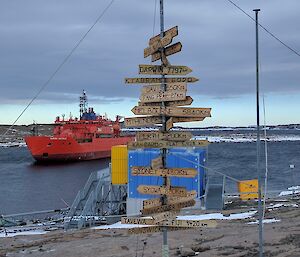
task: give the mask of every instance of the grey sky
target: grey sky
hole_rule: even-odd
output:
[[[0,1],[0,80],[1,94],[0,99],[2,104],[25,104],[37,91],[110,1],[59,0],[48,1],[44,0],[11,1]],[[179,25],[179,35],[175,40],[181,41],[183,45],[182,52],[169,58],[171,64],[187,65],[193,69],[192,75],[200,78],[200,83],[191,87],[191,93],[218,99],[233,98],[254,92],[255,74],[255,52],[254,23],[226,0],[165,0],[166,28]],[[124,86],[124,77],[138,77],[138,64],[150,63],[150,58],[143,59],[143,50],[152,34],[154,4],[155,0],[116,0],[110,9],[87,37],[79,48],[38,99],[40,103],[77,102],[79,92],[85,88],[95,101],[118,101],[126,97],[136,99],[139,94],[138,86]],[[262,81],[262,88],[266,93],[291,94],[300,93],[300,57],[292,53],[261,30],[260,36]],[[260,1],[256,0],[235,0],[235,2],[253,16],[252,8],[261,8],[260,22],[290,46],[300,51],[300,1],[294,0],[283,1],[277,0]],[[158,31],[158,17],[157,15],[156,34]]]

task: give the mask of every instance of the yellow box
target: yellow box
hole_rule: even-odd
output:
[[[111,150],[111,170],[112,184],[117,185],[123,184],[127,184],[128,182],[128,154],[127,145],[116,145],[118,146],[113,146]]]
[[[238,182],[238,188],[240,195],[240,199],[243,200],[257,199],[258,197],[258,179],[255,179],[251,180],[243,180]]]

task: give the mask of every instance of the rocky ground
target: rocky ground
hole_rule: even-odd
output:
[[[8,256],[12,257],[23,256],[35,256],[94,257],[98,256],[105,257],[150,257],[161,256],[162,233],[129,235],[126,229],[111,229],[107,230],[85,229],[80,231],[74,230],[65,232],[61,230],[50,232],[43,235],[36,235],[18,236],[7,238],[0,238],[0,257]],[[257,215],[251,218],[238,220],[217,220],[217,227],[215,228],[181,230],[169,232],[168,237],[170,252],[170,256],[194,256],[196,255],[205,257],[220,256],[242,256],[247,257],[254,256],[258,256],[258,224],[247,224],[257,219]],[[267,206],[266,219],[275,219],[279,222],[264,224],[264,241],[265,256],[288,256],[292,257],[300,256],[300,214],[298,206],[300,205],[300,199],[299,194],[296,196],[286,196],[285,199],[275,199],[268,201]],[[256,202],[247,203],[238,201],[233,201],[222,213],[226,216],[233,213],[240,213],[255,209]],[[205,213],[203,211],[193,211],[193,214]]]

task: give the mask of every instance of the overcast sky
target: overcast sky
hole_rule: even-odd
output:
[[[182,52],[168,58],[172,65],[187,65],[194,70],[190,75],[200,78],[199,82],[189,85],[188,94],[194,98],[193,107],[212,107],[212,116],[196,126],[227,125],[251,125],[256,123],[255,114],[255,24],[226,0],[165,0],[165,29],[179,25],[179,35],[172,42],[180,41],[183,45]],[[133,116],[130,111],[137,102],[141,85],[124,85],[124,77],[138,77],[138,64],[151,64],[150,58],[143,59],[143,51],[153,33],[154,13],[155,0],[115,0],[112,6],[90,33],[73,55],[33,104],[20,119],[18,124],[29,124],[34,120],[39,123],[52,122],[57,115],[73,113],[78,116],[78,98],[83,88],[87,91],[90,105],[94,106],[97,112],[106,113],[112,118],[117,114],[128,116]],[[0,123],[6,124],[12,123],[57,67],[108,4],[111,0],[52,0],[0,1],[0,85],[1,89],[0,102]],[[261,90],[265,95],[267,124],[300,123],[299,109],[300,105],[300,57],[290,51],[261,30],[260,37]],[[261,8],[260,22],[272,32],[293,48],[300,52],[300,0],[264,0],[234,0],[237,4],[254,17],[253,8]],[[155,34],[159,32],[158,15],[155,28]]]

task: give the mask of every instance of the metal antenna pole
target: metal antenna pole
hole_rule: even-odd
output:
[[[164,257],[169,257],[168,237],[168,234],[167,227],[163,227],[163,236],[162,255]],[[160,0],[160,38],[163,38],[164,34],[164,1]],[[166,149],[162,149],[161,152],[162,156],[163,166],[165,169],[166,165]],[[165,132],[166,130],[166,117],[164,114],[162,117],[162,131]],[[161,90],[164,91],[166,90],[165,77],[165,75],[162,75],[162,79]],[[168,182],[168,177],[164,178],[164,186],[167,186]],[[162,199],[163,203],[163,204],[167,204],[167,199],[165,195]],[[164,52],[163,46],[160,50],[161,51],[161,55],[163,58]],[[160,106],[165,107],[165,103],[163,101]],[[163,62],[161,62],[161,65],[163,65]]]
[[[260,120],[259,113],[260,115],[259,108],[259,50],[258,29],[258,13],[261,9],[254,9],[253,11],[255,12],[256,18],[256,89],[257,119],[257,163],[258,185],[258,203],[259,225],[259,257],[263,257],[264,253],[263,252],[263,223],[262,216],[263,218],[262,198],[261,191],[262,181],[260,169]]]

